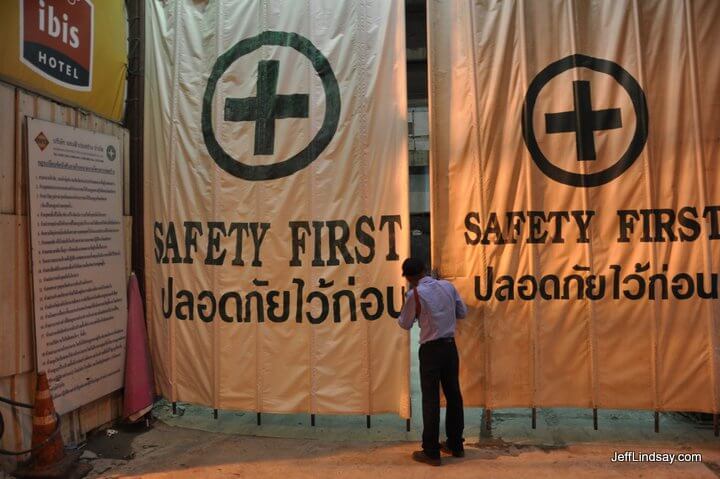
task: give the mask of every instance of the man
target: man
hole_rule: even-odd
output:
[[[467,309],[454,286],[447,281],[434,279],[426,275],[424,263],[417,258],[407,258],[402,265],[402,273],[409,283],[410,287],[398,323],[403,328],[409,331],[417,318],[421,330],[419,356],[422,398],[423,422],[422,451],[415,451],[412,456],[414,460],[435,466],[441,465],[440,451],[455,457],[464,457],[463,439],[462,435],[464,426],[463,404],[458,377],[459,360],[454,338],[456,319],[465,318]],[[439,444],[440,403],[439,388],[441,383],[447,401],[446,424],[447,441]]]

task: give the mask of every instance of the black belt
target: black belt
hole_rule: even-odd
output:
[[[454,337],[443,337],[445,338],[440,338],[433,340],[428,341],[423,344],[428,344],[449,343],[454,343]]]

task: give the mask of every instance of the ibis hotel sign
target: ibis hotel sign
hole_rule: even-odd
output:
[[[0,6],[2,28],[0,38],[4,47],[0,57],[0,77],[10,82],[68,104],[92,111],[109,119],[118,120],[122,118],[125,95],[125,67],[127,63],[127,20],[122,0],[18,0],[3,2]]]
[[[21,59],[25,65],[50,81],[67,88],[86,91],[91,89],[92,81],[93,27],[93,3],[89,0],[79,0],[71,2],[53,2],[49,0],[23,0],[22,4],[20,25]]]

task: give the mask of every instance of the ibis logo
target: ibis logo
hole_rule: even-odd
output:
[[[83,91],[92,90],[93,26],[93,3],[89,0],[18,0],[20,4],[20,60],[36,73],[50,81],[67,88]]]

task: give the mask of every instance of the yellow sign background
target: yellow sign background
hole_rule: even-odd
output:
[[[20,2],[16,0],[9,0],[0,3],[0,44],[4,45],[0,52],[0,79],[71,105],[88,110],[113,121],[119,121],[123,118],[126,86],[126,72],[128,51],[127,42],[127,18],[123,1],[117,0],[93,1],[93,36],[92,84],[90,91],[80,91],[64,87],[45,78],[21,62],[20,25]]]

